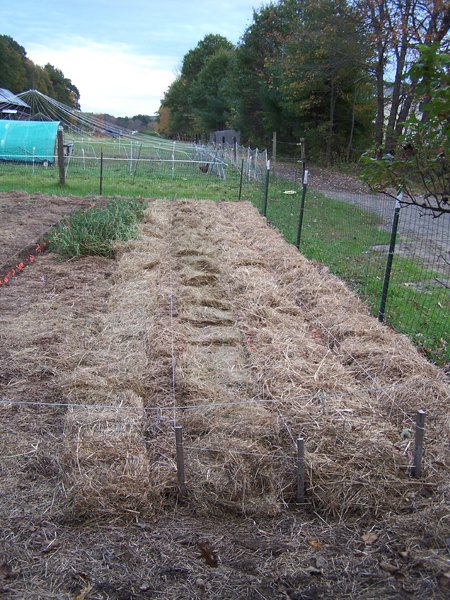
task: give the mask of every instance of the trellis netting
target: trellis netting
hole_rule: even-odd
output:
[[[243,173],[248,180],[263,180],[266,167],[267,152],[243,147],[236,144],[208,144],[204,145],[160,138],[155,135],[141,134],[121,127],[109,121],[107,116],[84,113],[67,106],[35,90],[30,90],[17,95],[31,107],[31,117],[34,121],[49,120],[59,121],[64,129],[66,156],[66,174],[70,175],[70,169],[76,167],[83,170],[97,169],[101,154],[106,162],[110,162],[111,169],[128,172],[135,178],[136,168],[154,173],[158,171],[176,176],[178,174],[183,177],[198,173],[214,176],[223,180],[227,179],[227,167],[234,166],[240,171],[244,160]]]
[[[55,160],[55,152],[57,132],[60,124],[59,121],[44,121],[46,122],[32,121],[0,120],[0,161],[51,163]]]

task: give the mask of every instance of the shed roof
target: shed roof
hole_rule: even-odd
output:
[[[29,108],[31,107],[18,97],[8,90],[4,88],[0,88],[0,103],[3,104],[18,106],[25,108]]]

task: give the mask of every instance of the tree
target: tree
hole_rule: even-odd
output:
[[[228,120],[230,113],[230,100],[227,88],[228,82],[228,74],[233,58],[233,50],[219,49],[214,55],[210,57],[198,74],[192,84],[190,97],[192,112],[199,120],[201,129],[208,131],[220,129],[224,129]]]
[[[28,81],[26,69],[25,70],[26,54],[25,49],[21,46],[12,38],[6,35],[0,35],[0,87],[8,89],[14,93],[20,93],[26,89]]]
[[[79,102],[80,95],[78,90],[75,85],[73,85],[70,79],[64,77],[63,72],[50,64],[46,64],[43,70],[47,73],[50,83],[49,96],[75,109],[80,109]]]
[[[26,55],[25,49],[9,36],[0,35],[0,86],[8,89],[14,93],[19,93],[31,88],[36,89],[53,98],[74,108],[79,109],[79,101],[80,95],[78,90],[71,80],[65,77],[62,71],[49,64],[42,68],[34,64]]]
[[[396,140],[403,132],[403,124],[410,113],[415,95],[415,79],[410,79],[407,83],[405,76],[412,64],[417,60],[419,44],[430,45],[438,42],[443,52],[448,42],[447,36],[450,26],[450,4],[445,0],[358,0],[354,3],[365,20],[373,51],[371,70],[375,77],[377,105],[375,132],[375,141],[379,157],[383,152],[389,152],[395,146]],[[385,100],[389,90],[389,103]],[[387,86],[388,77],[393,79]]]
[[[267,143],[276,129],[281,137],[291,139],[294,134],[292,116],[282,101],[281,81],[283,69],[283,58],[286,43],[297,21],[301,3],[293,0],[285,0],[281,2],[268,4],[253,13],[253,21],[244,33],[237,49],[234,69],[230,84],[234,99],[232,109],[233,114],[231,121],[234,127],[241,130],[242,137],[255,145]]]
[[[440,43],[419,46],[420,56],[408,72],[409,80],[414,82],[415,104],[421,107],[421,114],[412,113],[406,120],[403,126],[403,131],[391,153],[386,154],[381,158],[364,157],[364,177],[374,190],[393,196],[400,190],[403,194],[403,203],[419,206],[437,216],[450,212],[450,58],[448,54],[439,52]]]
[[[296,28],[287,44],[284,60],[283,101],[288,107],[291,113],[302,122],[306,136],[311,138],[309,148],[325,148],[325,164],[330,165],[334,154],[345,155],[350,131],[354,132],[357,96],[355,90],[355,85],[364,79],[364,73],[370,49],[365,45],[363,24],[356,11],[352,10],[345,0],[304,0],[302,4],[302,14]],[[370,127],[370,116],[364,124],[365,128]],[[370,103],[366,102],[366,110],[370,112]],[[363,125],[361,121],[357,129]],[[364,89],[361,83],[360,90]]]
[[[194,135],[224,125],[227,119],[229,107],[225,83],[232,60],[234,45],[222,36],[209,34],[184,56],[180,74],[171,85],[166,93],[161,106],[170,110],[169,121],[169,134],[181,134]]]

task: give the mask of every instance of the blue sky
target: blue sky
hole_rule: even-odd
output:
[[[253,9],[260,6],[261,0],[199,0],[192,2],[185,0],[129,0],[59,0],[22,0],[19,4],[7,3],[1,8],[2,34],[9,35],[25,48],[29,58],[39,65],[50,63],[64,72],[80,90],[81,109],[85,111],[104,112],[119,116],[132,116],[136,114],[153,114],[159,107],[164,92],[175,78],[184,54],[194,47],[208,33],[222,34],[235,44],[252,21]]]

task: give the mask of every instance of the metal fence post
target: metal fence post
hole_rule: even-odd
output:
[[[266,175],[265,180],[264,197],[263,212],[263,216],[266,218],[267,214],[268,194],[269,186],[270,161],[268,160],[266,164]]]
[[[273,132],[272,149],[272,165],[273,173],[275,176],[276,172],[276,166],[277,146],[277,132],[275,131]]]
[[[100,161],[100,186],[99,191],[100,197],[103,193],[103,151],[101,148]]]
[[[240,201],[241,200],[242,192],[243,179],[244,171],[244,158],[242,158],[241,165],[240,179],[239,192],[238,200]]]
[[[302,172],[302,181],[304,177],[306,169],[306,153],[305,142],[305,138],[301,138],[300,141],[301,152]]]
[[[308,172],[306,169],[303,174],[303,182],[301,202],[300,209],[299,221],[297,235],[296,246],[299,250],[300,248],[301,234],[302,230],[302,226],[304,214],[304,210],[307,187]]]
[[[385,314],[386,304],[389,286],[395,248],[401,205],[402,193],[400,192],[397,197],[396,201],[391,233],[390,243],[384,278],[379,314],[377,319],[382,323],[385,319]]]

